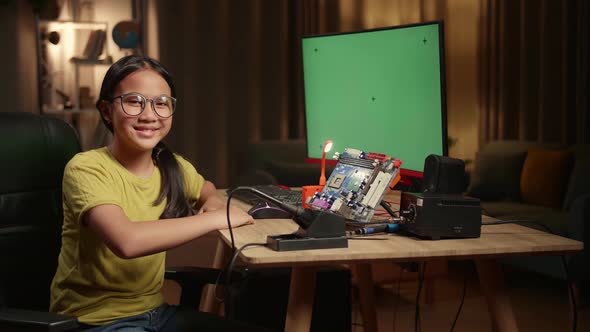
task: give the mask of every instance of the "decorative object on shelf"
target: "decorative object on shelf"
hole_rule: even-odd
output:
[[[42,40],[46,40],[50,42],[50,43],[54,45],[58,45],[60,40],[60,36],[59,32],[55,31],[51,31],[49,32],[43,32],[41,35]]]
[[[83,109],[93,109],[94,107],[94,96],[91,95],[91,92],[90,87],[86,86],[81,86],[79,89],[79,93],[78,93],[80,101],[80,108]]]
[[[102,29],[96,29],[91,31],[90,31],[82,56],[75,56],[71,58],[71,62],[78,64],[105,64],[109,65],[113,63],[111,56],[107,54],[103,56],[104,51],[106,42],[106,30]]]
[[[106,31],[101,29],[92,30],[89,35],[83,54],[83,57],[87,59],[98,59],[103,52],[104,46],[106,39]]]
[[[135,22],[131,21],[122,21],[115,25],[112,31],[112,37],[115,43],[122,49],[138,49],[140,42],[140,33],[141,29],[139,24]]]
[[[63,102],[63,108],[66,109],[71,109],[73,108],[73,104],[69,95],[58,89],[55,89],[55,92],[62,98]]]

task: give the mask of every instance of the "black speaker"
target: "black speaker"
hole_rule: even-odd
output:
[[[463,192],[466,186],[465,169],[465,165],[464,160],[432,154],[426,157],[424,167],[424,173],[423,192],[447,194],[459,194]]]

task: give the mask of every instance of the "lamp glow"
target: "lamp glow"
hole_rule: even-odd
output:
[[[321,173],[319,181],[319,185],[323,187],[326,183],[325,169],[325,165],[326,153],[330,151],[331,150],[333,145],[333,141],[332,140],[328,140],[324,143],[323,152],[322,150],[321,169]]]

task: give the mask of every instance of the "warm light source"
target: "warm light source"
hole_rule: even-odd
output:
[[[321,192],[326,183],[325,169],[325,165],[326,153],[332,149],[333,144],[332,140],[328,140],[324,143],[322,151],[321,168],[321,173],[319,181],[319,185],[312,185],[302,186],[302,206],[305,208],[311,208],[307,203],[315,194],[317,192]]]
[[[326,153],[330,151],[331,150],[333,145],[333,141],[331,140],[327,140],[324,144],[322,152],[321,167],[321,173],[319,181],[319,185],[323,187],[326,183],[325,169],[325,165]]]

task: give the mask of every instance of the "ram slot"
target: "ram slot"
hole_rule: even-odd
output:
[[[361,203],[374,209],[379,202],[381,198],[383,193],[388,185],[391,178],[391,174],[385,173],[380,171],[371,185],[369,191]]]

